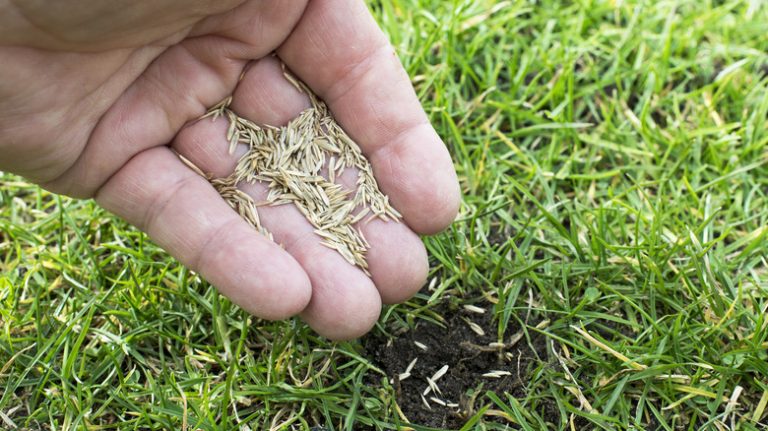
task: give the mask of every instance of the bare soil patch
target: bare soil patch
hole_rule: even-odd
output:
[[[382,336],[370,336],[363,341],[366,349],[376,365],[386,372],[396,390],[398,405],[411,423],[427,426],[453,429],[461,427],[470,416],[489,401],[484,395],[488,391],[494,392],[503,400],[509,395],[523,398],[531,370],[547,359],[546,338],[529,330],[530,343],[519,326],[511,321],[503,342],[499,343],[491,306],[485,306],[485,313],[440,304],[435,311],[446,318],[445,327],[422,321],[413,329],[393,339]],[[447,365],[447,371],[433,382],[440,392],[431,388],[425,396],[424,391],[431,387],[429,381]],[[546,413],[555,421],[559,414],[553,404]],[[508,423],[504,418],[488,417],[489,421]],[[403,375],[410,367],[409,375]]]

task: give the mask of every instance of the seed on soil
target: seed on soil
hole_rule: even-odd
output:
[[[487,311],[485,309],[469,304],[465,304],[463,307],[466,311],[479,314],[483,314]]]
[[[427,381],[428,385],[422,393],[423,396],[427,396],[430,392],[434,392],[439,393],[439,389],[435,383],[435,382],[428,378],[427,377]]]
[[[436,372],[434,374],[431,378],[430,380],[434,382],[435,382],[446,374],[449,368],[447,364],[442,367]]]
[[[524,334],[521,330],[513,335],[512,336],[507,344],[508,347],[511,347],[515,345],[524,337]]]
[[[182,158],[185,163],[210,181],[228,203],[250,224],[261,233],[266,233],[258,216],[257,206],[294,204],[315,229],[323,245],[337,251],[344,259],[368,273],[366,254],[371,247],[359,228],[355,226],[366,217],[397,221],[402,217],[391,205],[387,196],[380,191],[370,164],[357,145],[333,118],[327,106],[303,83],[286,71],[284,77],[309,98],[311,106],[283,127],[261,126],[239,116],[229,108],[232,100],[231,96],[214,106],[202,117],[226,117],[229,123],[226,135],[231,155],[239,144],[246,144],[249,150],[239,160],[233,174],[225,178],[213,179],[205,175],[190,162]],[[237,187],[243,183],[264,182],[268,187],[268,195],[265,202],[256,203]],[[351,192],[334,181],[345,169],[355,169],[358,173],[355,190]],[[327,165],[328,179],[321,174]]]
[[[500,370],[495,370],[497,371],[493,371],[483,374],[483,377],[490,378],[499,378],[512,375],[512,373],[508,371]]]
[[[429,386],[423,391],[423,396],[429,395],[430,391],[440,394],[440,390],[436,383],[437,381],[447,373],[449,367],[447,364],[443,366],[430,377],[426,379]]]
[[[427,401],[424,395],[421,395],[421,399],[424,405],[428,410],[432,410],[430,405]]]
[[[405,372],[406,373],[411,373],[411,372],[413,369],[418,360],[418,358],[414,358],[409,364],[406,369]]]
[[[438,398],[434,397],[430,397],[430,400],[444,407],[448,404],[444,401]]]
[[[537,331],[526,331],[511,320],[506,336],[502,339],[496,335],[497,323],[490,303],[480,302],[474,304],[487,310],[485,314],[470,314],[459,307],[459,313],[450,301],[442,301],[434,305],[437,315],[446,317],[439,322],[422,322],[407,331],[395,323],[385,329],[396,337],[371,336],[364,341],[366,351],[373,359],[373,364],[386,373],[387,377],[397,379],[398,374],[407,371],[414,359],[418,357],[409,378],[396,386],[396,401],[410,423],[442,429],[461,429],[468,417],[466,413],[474,413],[489,401],[485,394],[492,392],[504,400],[508,394],[517,398],[524,397],[529,377],[538,370],[539,358],[547,356],[550,350],[545,337]],[[440,388],[440,394],[430,388],[426,395],[422,395],[429,384],[427,377],[432,379],[435,372],[446,365],[450,367],[434,384]],[[472,317],[473,321],[481,326],[486,335],[480,336],[467,328],[465,317]],[[508,371],[512,375],[495,378],[482,376],[495,371]],[[511,336],[518,333],[523,334],[523,338],[512,347],[508,345]],[[429,350],[423,351],[413,346],[415,339],[429,346]],[[485,417],[486,423],[506,423],[506,419]],[[546,410],[548,417],[557,417],[557,406],[553,405],[551,410]],[[446,406],[442,406],[430,399],[432,397],[445,401]],[[527,323],[533,326],[539,321],[534,320]],[[522,314],[517,316],[523,320],[526,315]]]
[[[472,321],[468,319],[464,319],[467,324],[471,330],[480,336],[484,336],[485,332],[479,325]]]
[[[399,381],[403,381],[410,377],[413,369],[415,365],[418,360],[418,358],[414,358],[409,364],[406,369],[403,373],[398,374],[398,379]]]
[[[427,351],[428,349],[428,347],[424,344],[420,342],[416,341],[414,341],[414,345],[418,348],[424,351]]]
[[[437,285],[438,280],[435,276],[430,282],[428,286],[428,291],[434,291],[435,289],[436,283]]]

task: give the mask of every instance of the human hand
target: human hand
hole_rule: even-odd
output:
[[[452,222],[459,204],[459,189],[449,154],[426,117],[396,55],[363,3],[355,0],[312,1],[172,0],[105,2],[93,0],[0,2],[0,169],[20,174],[54,192],[91,199],[148,233],[153,240],[187,266],[201,274],[231,300],[256,316],[275,320],[298,314],[319,333],[334,339],[353,338],[369,330],[378,318],[381,304],[399,302],[413,295],[425,281],[428,267],[425,249],[417,235],[436,233]],[[359,226],[372,246],[368,253],[370,278],[335,252],[322,246],[310,225],[293,206],[260,207],[261,221],[283,248],[257,233],[228,206],[211,185],[178,160],[174,150],[205,171],[221,177],[231,174],[239,154],[229,155],[225,119],[195,121],[211,106],[232,93],[232,110],[256,123],[282,125],[308,105],[306,98],[284,79],[274,52],[290,69],[328,103],[337,120],[358,143],[371,162],[379,185],[404,217],[404,223],[387,223],[377,219]],[[265,186],[245,184],[241,187],[258,200]],[[348,172],[340,180],[354,183],[354,173]]]

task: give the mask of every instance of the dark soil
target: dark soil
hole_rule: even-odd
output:
[[[453,429],[460,428],[475,411],[491,401],[483,396],[488,391],[493,391],[504,401],[509,396],[524,397],[530,371],[547,358],[545,338],[529,330],[530,344],[525,336],[513,343],[513,337],[521,330],[510,321],[503,347],[488,345],[497,341],[497,326],[490,306],[482,306],[488,310],[483,314],[441,305],[435,311],[446,318],[445,328],[423,321],[413,329],[393,339],[382,336],[370,336],[364,342],[368,355],[387,375],[395,388],[398,404],[410,423],[427,426]],[[422,393],[428,386],[427,380],[445,365],[449,366],[447,373],[435,381],[440,394],[430,393],[425,398],[429,405],[429,409],[422,399]],[[418,359],[408,378],[399,382],[398,375],[405,372],[414,357]],[[543,417],[557,423],[559,414],[554,406]],[[482,375],[493,371],[500,371],[510,373],[498,378],[486,377]],[[480,326],[486,335],[480,335],[471,329],[467,319]],[[443,406],[429,398],[437,397],[446,403],[459,404],[453,407]],[[500,418],[488,417],[487,421],[507,422]],[[426,345],[426,351],[416,346],[416,342]]]

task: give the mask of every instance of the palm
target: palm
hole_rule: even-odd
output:
[[[340,0],[308,3],[248,1],[231,11],[197,19],[181,17],[148,41],[136,35],[113,43],[120,48],[96,52],[44,51],[33,48],[0,48],[13,67],[0,70],[0,129],[6,133],[0,142],[0,168],[20,173],[54,191],[80,197],[95,197],[98,203],[138,226],[183,263],[198,271],[235,302],[262,318],[282,318],[299,312],[319,332],[335,338],[351,337],[368,330],[378,316],[381,301],[396,302],[409,297],[426,277],[426,253],[416,233],[431,233],[444,227],[456,213],[457,197],[455,177],[444,147],[429,125],[394,54],[360,2]],[[277,60],[269,56],[275,49],[282,60],[328,102],[337,118],[370,157],[379,183],[405,217],[405,225],[376,221],[359,226],[373,246],[369,253],[371,279],[318,242],[309,223],[292,207],[262,208],[262,221],[284,249],[260,236],[234,213],[207,182],[182,164],[173,149],[207,172],[223,177],[232,171],[238,154],[228,155],[224,121],[195,121],[207,108],[232,93],[234,111],[258,123],[277,124],[286,122],[306,106],[306,99],[283,79]],[[259,197],[262,185],[242,185],[249,194]]]

